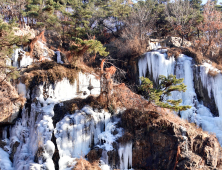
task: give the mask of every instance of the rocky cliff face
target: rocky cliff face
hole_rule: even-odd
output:
[[[18,116],[20,111],[21,111],[22,107],[25,103],[26,98],[25,100],[24,96],[18,94],[18,93],[14,87],[9,83],[5,81],[3,82],[1,82],[0,97],[0,110],[1,114],[0,119],[0,125],[5,124],[12,124],[14,121]]]
[[[171,170],[189,170],[196,169],[194,170],[209,169],[222,169],[221,158],[221,149],[220,145],[215,136],[202,131],[202,129],[198,128],[193,124],[187,123],[183,121],[178,117],[169,112],[165,109],[159,110],[159,112],[150,111],[146,112],[142,112],[138,110],[131,109],[124,112],[122,116],[122,123],[128,133],[132,135],[131,139],[133,143],[132,165],[134,169],[149,169],[162,170],[166,169]]]

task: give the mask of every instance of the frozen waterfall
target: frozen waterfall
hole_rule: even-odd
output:
[[[210,69],[214,69],[210,65],[206,63],[200,66],[196,66],[192,58],[182,54],[175,60],[174,57],[167,58],[166,50],[157,50],[159,51],[149,52],[143,57],[139,59],[138,63],[139,73],[139,77],[150,75],[148,76],[157,83],[159,75],[167,76],[173,73],[178,78],[184,78],[184,83],[187,87],[186,92],[173,92],[171,98],[176,99],[182,98],[182,105],[189,105],[193,107],[185,111],[180,112],[182,118],[186,119],[192,122],[194,122],[208,132],[215,133],[221,145],[222,145],[222,104],[221,106],[222,98],[222,77],[221,73],[212,78],[208,73]],[[200,67],[200,72],[198,73],[201,78],[201,81],[204,87],[207,88],[209,97],[212,91],[214,96],[214,97],[220,116],[218,117],[213,117],[213,116],[209,109],[202,104],[202,101],[198,101],[194,86],[194,77],[195,75],[194,70],[196,67]]]
[[[58,162],[59,166],[59,170],[71,170],[76,163],[78,158],[84,157],[89,153],[92,148],[98,148],[103,149],[103,153],[100,159],[100,166],[102,170],[108,170],[115,169],[109,163],[107,153],[116,149],[117,154],[119,150],[121,160],[120,165],[114,165],[122,170],[126,169],[128,164],[132,165],[132,144],[121,145],[117,145],[117,148],[113,148],[113,144],[117,139],[123,135],[123,129],[116,127],[120,119],[115,116],[122,111],[118,110],[114,115],[104,110],[94,109],[88,106],[83,107],[81,110],[76,110],[73,114],[68,113],[61,120],[57,122],[56,126],[53,125],[53,118],[55,115],[54,108],[56,104],[62,107],[64,101],[79,97],[80,98],[84,98],[91,94],[96,95],[100,94],[100,81],[95,75],[79,72],[78,78],[72,85],[66,77],[61,81],[54,84],[44,84],[36,86],[31,90],[26,88],[26,86],[20,82],[17,86],[19,93],[24,95],[28,100],[26,107],[23,108],[22,112],[22,116],[11,129],[4,128],[3,135],[4,140],[7,144],[0,152],[4,157],[4,159],[0,157],[0,168],[3,170],[40,170],[42,169],[55,170],[55,166],[53,160],[53,155],[57,146],[60,158]],[[52,137],[54,133],[56,144],[52,142]],[[93,86],[93,89],[88,89],[89,86]],[[13,164],[10,160],[9,157],[13,159]],[[6,134],[10,130],[10,135]],[[7,136],[11,136],[8,140]]]

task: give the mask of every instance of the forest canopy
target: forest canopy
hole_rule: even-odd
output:
[[[0,28],[0,38],[6,38],[3,36],[8,36],[7,32],[10,32],[9,26],[16,23],[21,29],[26,25],[36,30],[54,31],[61,43],[54,47],[70,52],[70,57],[75,59],[87,56],[89,60],[94,59],[98,56],[104,57],[110,54],[122,57],[127,57],[138,56],[145,52],[149,43],[149,38],[164,38],[168,36],[177,36],[182,38],[182,45],[184,40],[188,40],[192,42],[192,49],[209,58],[217,58],[221,63],[221,35],[222,23],[221,18],[222,4],[217,5],[217,1],[209,1],[203,6],[201,0],[176,0],[172,1],[166,0],[145,0],[141,1],[121,0],[29,0],[1,0],[0,5],[0,13],[1,17]],[[115,44],[113,50],[103,47],[111,43]],[[6,46],[14,45],[16,38],[12,41],[6,41]],[[211,53],[217,47],[217,52]],[[5,27],[5,23],[9,24]]]

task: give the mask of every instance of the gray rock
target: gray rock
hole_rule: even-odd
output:
[[[169,37],[165,40],[166,44],[166,46],[175,47],[181,47],[182,39],[183,38],[177,37],[170,37],[172,36]],[[190,47],[191,46],[191,42],[186,40],[185,38],[183,41],[183,47]]]

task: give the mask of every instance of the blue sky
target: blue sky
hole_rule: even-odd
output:
[[[202,0],[202,2],[204,5],[207,1],[208,0]],[[222,2],[222,0],[218,0],[218,3]]]

